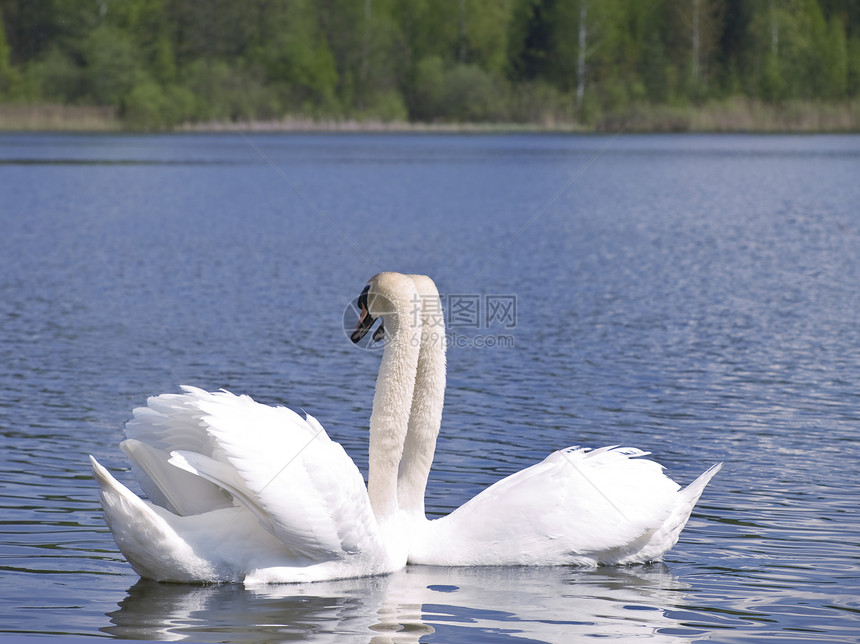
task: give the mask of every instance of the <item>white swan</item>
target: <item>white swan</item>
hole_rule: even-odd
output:
[[[495,483],[446,517],[427,521],[424,512],[424,494],[441,420],[445,383],[445,332],[440,297],[433,281],[425,276],[413,276],[423,307],[422,341],[412,407],[398,479],[399,507],[407,518],[410,536],[409,563],[436,565],[574,565],[622,564],[657,561],[675,544],[705,486],[723,465],[714,465],[683,490],[664,474],[660,465],[643,457],[649,453],[633,448],[606,447],[592,451],[576,446],[555,452],[537,464]]]
[[[302,418],[286,408],[266,406],[228,392],[210,393],[186,386],[184,394],[151,397],[126,425],[127,439],[121,444],[149,501],[140,499],[90,456],[106,519],[121,552],[140,576],[161,581],[194,582],[243,581],[247,583],[313,581],[379,574],[397,570],[406,565],[407,545],[402,518],[397,505],[397,474],[413,395],[421,331],[421,318],[411,314],[418,300],[413,281],[404,275],[385,272],[373,278],[360,299],[362,315],[355,339],[365,334],[376,317],[381,317],[388,337],[380,366],[370,424],[369,475],[367,489],[356,465],[313,417]]]

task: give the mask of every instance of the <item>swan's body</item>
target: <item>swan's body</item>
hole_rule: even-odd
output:
[[[592,451],[575,447],[557,451],[539,463],[500,480],[445,517],[429,520],[425,518],[423,496],[441,420],[445,383],[445,355],[444,326],[439,295],[431,279],[413,275],[424,307],[421,347],[415,391],[398,481],[398,492],[410,529],[409,563],[433,565],[585,565],[639,563],[659,560],[676,542],[703,490],[722,465],[714,465],[684,490],[664,474],[662,466],[644,458],[648,453],[634,448],[608,447]]]
[[[553,453],[541,462],[497,482],[447,516],[432,520],[417,518],[410,523],[411,534],[409,563],[432,565],[584,565],[643,563],[659,560],[676,542],[706,484],[721,466],[714,466],[683,490],[663,473],[659,464],[643,458],[647,454],[633,448],[604,448],[592,451],[580,448],[570,448]]]
[[[127,440],[121,444],[149,501],[141,500],[91,457],[107,522],[122,553],[140,576],[163,581],[197,582],[242,581],[246,583],[312,581],[379,574],[401,569],[406,564],[407,545],[402,518],[397,509],[397,474],[413,393],[420,339],[420,324],[405,324],[417,298],[413,282],[405,276],[390,273],[378,275],[363,305],[363,322],[382,316],[389,338],[383,355],[371,419],[370,471],[367,489],[356,465],[313,417],[302,418],[286,408],[265,406],[245,397],[186,388],[184,394],[150,397],[147,407],[136,409],[126,428]]]

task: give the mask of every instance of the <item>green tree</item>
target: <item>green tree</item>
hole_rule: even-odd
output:
[[[10,48],[7,42],[2,11],[0,11],[0,96],[8,92],[11,84],[12,74],[12,68],[10,62]]]
[[[327,111],[335,110],[338,75],[333,55],[319,23],[319,18],[312,2],[302,0],[298,2],[277,2],[270,7],[265,26],[262,30],[262,37],[255,56],[262,64],[267,80],[279,87],[287,106],[294,110],[299,109],[311,113],[315,105]]]
[[[489,72],[501,74],[506,70],[508,43],[513,4],[512,0],[458,0],[457,12],[459,32],[457,58],[459,62],[476,64]]]
[[[821,74],[818,96],[829,99],[842,99],[846,97],[848,72],[848,54],[845,30],[841,20],[834,16],[828,21],[824,39],[818,42],[816,48],[819,49],[820,61],[819,67]]]
[[[114,26],[103,24],[90,31],[82,45],[81,50],[84,64],[83,68],[85,91],[92,101],[100,105],[121,105],[123,100],[129,93],[141,77],[140,52],[125,32]]]
[[[860,95],[860,2],[841,0],[245,0],[0,0],[0,96],[1,100],[115,106],[131,128],[167,129],[185,120],[277,118],[287,113],[335,117],[461,121],[465,120],[598,121],[602,115],[647,103],[676,106],[739,94],[778,104],[799,99],[841,101]]]
[[[846,91],[849,97],[857,97],[860,93],[860,36],[854,35],[848,40],[846,48],[847,53],[846,76]]]
[[[517,0],[513,10],[513,17],[508,44],[509,72],[512,79],[517,82],[532,81],[543,78],[548,79],[554,75],[551,64],[552,41],[554,29],[553,25],[555,0]]]

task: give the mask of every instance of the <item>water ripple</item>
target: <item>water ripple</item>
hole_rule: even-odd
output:
[[[856,517],[860,360],[860,220],[856,215],[860,137],[727,137],[623,136],[524,231],[521,226],[607,141],[600,137],[530,136],[258,136],[254,140],[326,218],[321,218],[238,136],[89,136],[3,134],[0,155],[3,234],[0,239],[0,560],[4,632],[209,641],[321,640],[326,641],[562,641],[589,636],[667,641],[855,641],[860,595],[860,524]],[[140,582],[118,553],[101,515],[85,456],[91,452],[136,490],[118,445],[125,419],[149,395],[187,384],[251,394],[262,402],[305,409],[319,418],[366,472],[367,424],[379,356],[359,353],[344,338],[340,314],[371,273],[386,268],[432,274],[443,293],[502,293],[517,296],[513,347],[451,349],[446,407],[426,503],[432,516],[449,512],[491,483],[569,445],[631,444],[648,450],[684,485],[715,461],[725,461],[665,564],[618,569],[411,569],[390,577],[252,591],[236,586],[190,587]],[[456,329],[465,335],[500,333],[500,329]],[[515,242],[478,272],[519,231]]]

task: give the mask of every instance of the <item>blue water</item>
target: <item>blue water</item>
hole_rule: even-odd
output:
[[[858,513],[860,393],[860,136],[838,136],[282,135],[109,136],[0,134],[0,632],[203,641],[369,641],[374,637],[427,642],[565,641],[587,635],[667,641],[855,641],[860,635],[860,517]],[[343,312],[372,274],[383,269],[432,275],[451,309],[448,391],[442,432],[428,490],[428,512],[445,514],[494,481],[568,445],[628,444],[649,450],[684,485],[717,460],[726,464],[705,492],[681,540],[661,564],[614,569],[440,569],[416,567],[388,577],[250,591],[239,586],[201,587],[140,582],[118,552],[103,521],[85,455],[92,453],[126,482],[133,481],[118,445],[132,408],[181,384],[233,391],[315,414],[365,471],[369,411],[379,354],[351,346],[343,331]]]

